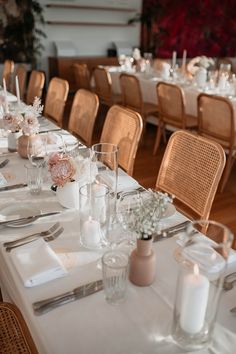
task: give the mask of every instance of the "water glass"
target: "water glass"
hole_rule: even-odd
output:
[[[91,170],[96,171],[95,179],[96,183],[106,185],[108,189],[110,194],[111,212],[111,223],[115,220],[116,207],[116,203],[118,172],[118,148],[116,145],[108,143],[99,143],[92,146],[91,151]],[[94,164],[96,165],[96,169],[94,169]]]
[[[44,166],[46,162],[47,153],[46,146],[46,142],[38,136],[32,135],[33,136],[29,136],[27,147],[27,154],[28,158],[32,165],[37,166]]]
[[[224,276],[231,245],[233,240],[233,235],[227,227],[217,222],[199,220],[201,221],[194,221],[188,228],[182,240],[182,246],[177,249],[175,253],[176,258],[180,265],[177,286],[174,311],[173,328],[172,335],[177,344],[186,350],[200,350],[210,344],[215,323]]]
[[[35,195],[39,195],[42,189],[43,179],[43,167],[40,165],[37,166],[29,164],[27,165],[25,165],[27,176],[27,182],[30,192],[30,194]]]
[[[105,295],[106,299],[109,304],[117,304],[123,302],[125,298],[127,286],[127,279],[129,262],[129,258],[128,254],[119,250],[113,250],[105,253],[102,258],[102,264],[103,282]]]
[[[80,241],[83,246],[90,249],[100,249],[107,246],[107,236],[109,224],[110,214],[109,195],[109,191],[107,186],[101,184],[94,182],[96,183],[87,184],[81,187],[79,191],[80,217]]]

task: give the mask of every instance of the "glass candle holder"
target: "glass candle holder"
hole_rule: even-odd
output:
[[[108,242],[107,239],[107,235],[109,224],[110,213],[109,196],[109,191],[106,185],[95,183],[91,183],[85,185],[81,187],[79,191],[80,213],[80,240],[82,245],[87,248],[92,249],[100,249],[106,247]]]
[[[172,334],[173,338],[178,345],[186,350],[199,350],[209,345],[211,341],[223,282],[224,278],[224,274],[233,239],[233,235],[227,227],[219,223],[212,221],[200,221],[194,222],[188,227],[181,246],[176,250],[175,255],[180,266],[177,284],[173,323]]]

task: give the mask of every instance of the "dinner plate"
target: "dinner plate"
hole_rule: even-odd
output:
[[[2,216],[20,218],[28,217],[32,215],[33,214],[37,215],[41,213],[41,211],[35,207],[29,206],[26,204],[22,204],[20,205],[7,205],[0,209],[0,215]],[[31,224],[36,220],[37,220],[37,217],[33,217],[27,220],[26,220],[10,222],[4,225],[6,226],[15,228],[27,226]]]

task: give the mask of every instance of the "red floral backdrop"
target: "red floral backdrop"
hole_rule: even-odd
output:
[[[163,58],[170,57],[173,51],[176,50],[178,55],[182,55],[184,49],[186,49],[189,57],[194,57],[199,55],[203,55],[215,57],[223,57],[227,56],[234,57],[236,54],[236,0],[143,0],[143,9],[141,17],[142,24],[141,39],[141,49],[144,51],[152,51],[155,56]]]

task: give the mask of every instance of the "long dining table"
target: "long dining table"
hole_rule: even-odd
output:
[[[178,268],[178,263],[174,256],[177,245],[176,241],[179,235],[152,244],[156,255],[156,276],[153,284],[147,287],[139,287],[128,282],[127,294],[124,302],[115,306],[107,303],[103,291],[91,295],[59,307],[41,315],[35,315],[33,308],[33,303],[65,292],[92,281],[102,279],[102,272],[99,266],[99,260],[104,250],[90,250],[83,247],[80,243],[79,209],[65,209],[59,204],[55,193],[50,189],[51,181],[46,179],[41,194],[32,197],[27,187],[4,191],[0,191],[0,211],[9,204],[20,208],[26,205],[33,210],[37,209],[41,212],[57,211],[61,213],[42,218],[22,227],[11,227],[0,224],[0,284],[4,300],[17,304],[27,323],[35,343],[40,354],[126,354],[183,353],[183,349],[179,348],[172,339],[171,332]],[[35,232],[47,229],[58,221],[63,226],[64,232],[56,239],[49,243],[50,247],[60,258],[67,272],[65,276],[31,287],[25,287],[13,260],[15,252],[6,252],[3,243]],[[222,294],[212,342],[209,348],[198,353],[221,353],[229,354],[234,352],[236,345],[236,316],[230,313],[230,309],[236,305],[236,288]],[[5,154],[6,142],[6,137],[2,136],[0,143],[3,148],[1,158],[7,157],[10,161],[0,172],[6,176],[9,185],[26,182],[24,170],[25,160],[16,153]],[[161,227],[165,228],[179,223],[187,219],[173,207],[161,221]],[[119,170],[118,180],[123,180],[119,185],[120,190],[137,188],[138,184],[132,177],[126,175],[123,171]],[[236,260],[228,265],[227,274],[236,270]],[[117,232],[122,236],[126,235],[122,225],[117,224]],[[48,123],[48,130],[53,129],[52,123]],[[40,129],[45,130],[45,125]]]
[[[185,105],[185,109],[186,113],[193,116],[197,118],[198,113],[197,110],[197,98],[200,93],[204,92],[208,94],[214,94],[228,97],[233,105],[235,125],[236,127],[236,96],[228,95],[224,91],[220,92],[218,88],[210,88],[207,82],[204,88],[199,88],[194,82],[189,80],[182,77],[173,78],[165,79],[161,77],[161,72],[155,71],[148,73],[143,72],[125,71],[121,70],[121,68],[117,66],[112,66],[107,68],[111,76],[112,84],[112,90],[116,95],[121,93],[119,78],[121,73],[124,72],[134,75],[138,78],[139,81],[143,99],[145,102],[149,102],[154,104],[158,104],[156,89],[157,83],[162,81],[178,85],[182,88],[184,95]]]

